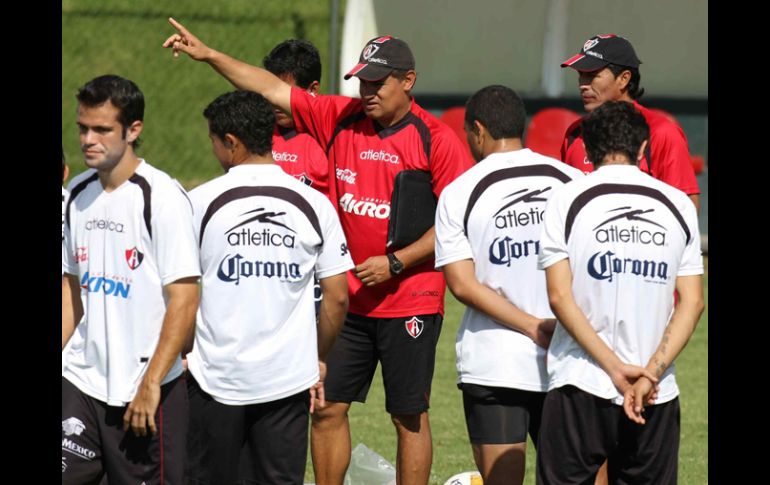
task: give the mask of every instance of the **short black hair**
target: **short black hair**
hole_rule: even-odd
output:
[[[220,95],[205,108],[202,115],[209,121],[209,130],[223,140],[228,133],[237,137],[246,147],[251,154],[266,155],[272,150],[272,138],[275,122],[275,117],[272,105],[262,96],[254,92],[238,90]]]
[[[64,176],[66,163],[64,151],[62,145],[62,181],[64,181]]]
[[[134,82],[116,75],[109,74],[94,78],[79,89],[76,97],[79,104],[89,107],[97,107],[109,100],[119,111],[118,120],[123,128],[124,138],[128,127],[135,121],[143,121],[145,103],[143,93]],[[131,145],[134,149],[138,148],[141,142],[138,137]]]
[[[616,79],[623,71],[627,70],[631,73],[631,77],[627,86],[629,96],[635,100],[642,97],[645,91],[640,85],[641,79],[641,75],[638,68],[613,64],[611,63],[606,66],[613,74]]]
[[[289,39],[275,46],[272,50],[263,60],[263,67],[278,77],[290,74],[299,88],[307,89],[315,80],[320,82],[322,67],[319,53],[316,47],[310,42],[305,40]]]
[[[581,126],[585,148],[588,159],[596,165],[601,165],[608,154],[620,153],[628,157],[633,165],[638,164],[637,157],[642,143],[649,138],[649,127],[643,115],[632,103],[623,101],[607,101],[591,112],[583,119]]]
[[[513,89],[500,85],[493,85],[482,88],[472,95],[467,101],[464,121],[467,127],[471,128],[475,121],[479,121],[489,132],[493,139],[512,138],[521,138],[523,135],[526,117],[526,111],[523,102]]]

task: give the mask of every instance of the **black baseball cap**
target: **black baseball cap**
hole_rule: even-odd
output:
[[[636,54],[632,46],[628,40],[614,34],[608,34],[604,35],[597,35],[587,40],[578,54],[563,62],[560,67],[570,67],[579,71],[595,71],[604,68],[610,63],[626,67],[637,68],[641,63]]]
[[[344,76],[345,81],[355,76],[368,81],[375,81],[385,78],[394,70],[400,70],[407,71],[415,68],[415,62],[414,57],[407,43],[400,39],[388,35],[371,39],[362,51],[359,59],[359,63]]]

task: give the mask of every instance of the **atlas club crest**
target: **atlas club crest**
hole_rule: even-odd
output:
[[[379,46],[371,44],[370,44],[364,49],[363,53],[363,57],[366,61],[367,60],[371,57],[379,50]]]
[[[139,251],[135,246],[133,248],[125,250],[125,258],[130,269],[135,270],[142,262],[144,258],[144,254]]]
[[[405,328],[407,332],[411,337],[416,338],[422,333],[424,328],[424,324],[422,320],[421,320],[416,317],[413,317],[405,322]]]

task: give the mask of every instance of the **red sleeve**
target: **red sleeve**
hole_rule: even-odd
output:
[[[434,194],[438,198],[445,187],[460,175],[473,166],[474,162],[467,152],[465,148],[455,134],[448,127],[446,130],[440,129],[435,131],[432,135],[432,142],[430,162],[430,169],[432,176],[432,182]]]
[[[308,168],[311,179],[315,181],[315,188],[328,197],[329,195],[329,184],[331,183],[329,171],[329,163],[324,151],[321,148],[314,140],[308,140],[307,154],[309,155],[309,163]]]
[[[662,123],[653,130],[650,138],[652,166],[653,175],[658,179],[691,195],[700,193],[690,155],[686,137],[681,128],[672,123]]]
[[[321,95],[313,95],[300,88],[292,87],[291,94],[291,110],[297,132],[305,132],[315,139],[324,151],[328,145],[330,139],[339,120],[346,116],[358,106],[360,106],[360,102],[355,99],[341,96]]]

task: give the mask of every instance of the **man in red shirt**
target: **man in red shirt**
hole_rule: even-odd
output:
[[[181,51],[196,60],[206,62],[238,88],[256,91],[293,118],[298,131],[310,133],[327,152],[336,182],[330,186],[330,198],[336,202],[355,268],[348,273],[350,304],[346,323],[327,359],[328,373],[325,382],[327,406],[314,412],[311,444],[317,484],[341,484],[350,459],[350,439],[347,413],[351,402],[364,400],[379,360],[382,364],[387,410],[391,415],[398,436],[397,479],[400,484],[427,484],[433,456],[428,411],[436,345],[442,324],[445,284],[442,274],[433,269],[434,233],[433,227],[412,244],[394,251],[385,246],[395,174],[406,169],[430,171],[434,196],[438,197],[444,187],[472,165],[459,140],[449,127],[417,105],[410,93],[416,81],[414,58],[406,42],[388,35],[369,40],[356,66],[346,75],[359,77],[361,100],[338,96],[315,96],[289,85],[267,71],[246,64],[206,46],[179,23],[169,19],[177,31],[162,44],[177,56]]]
[[[325,152],[311,136],[306,133],[298,133],[295,128],[293,119],[280,109],[275,108],[276,128],[274,133],[272,154],[276,164],[289,174],[306,184],[328,196],[329,192],[329,165]],[[314,95],[318,94],[322,68],[320,56],[315,46],[310,41],[290,39],[276,45],[263,60],[264,67],[289,85],[299,87]]]
[[[589,113],[607,101],[624,101],[632,103],[643,115],[650,128],[650,140],[645,151],[645,156],[639,163],[640,169],[658,179],[685,192],[699,210],[699,191],[685,134],[679,126],[665,116],[647,109],[636,101],[645,93],[640,84],[639,60],[629,40],[614,34],[594,36],[585,42],[580,52],[562,63],[561,68],[570,67],[578,71],[579,88],[585,110]],[[581,130],[582,119],[573,123],[566,131],[561,150],[562,161],[587,173],[594,171],[593,163],[586,156]]]

